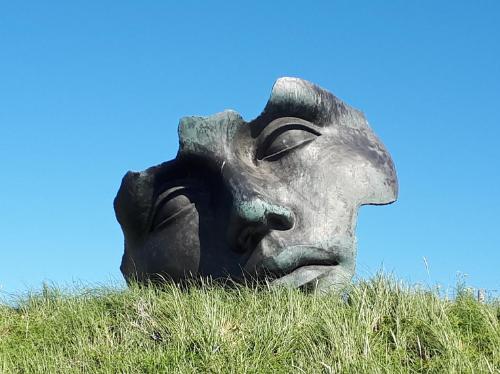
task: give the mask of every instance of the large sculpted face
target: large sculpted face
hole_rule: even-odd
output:
[[[274,284],[295,287],[314,287],[326,291],[345,285],[354,274],[356,253],[355,227],[359,206],[367,204],[387,204],[396,200],[397,182],[394,166],[390,156],[368,125],[362,113],[348,106],[328,92],[304,80],[293,78],[281,78],[275,84],[263,114],[248,123],[235,111],[227,111],[208,117],[188,117],[181,119],[179,126],[179,151],[175,159],[139,172],[127,172],[115,200],[115,211],[125,237],[125,251],[120,269],[127,280],[136,279],[140,281],[166,279],[181,281],[192,276],[230,277],[238,281],[249,275],[255,279],[267,279]]]

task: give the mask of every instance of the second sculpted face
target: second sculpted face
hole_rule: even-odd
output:
[[[270,279],[273,283],[295,287],[312,286],[325,291],[345,285],[354,273],[356,253],[355,230],[358,207],[365,204],[387,204],[395,201],[397,194],[397,181],[393,163],[387,151],[371,130],[362,114],[345,104],[328,92],[306,81],[294,78],[281,78],[274,85],[271,96],[262,114],[252,122],[245,122],[237,112],[227,111],[208,117],[185,117],[179,123],[179,152],[175,159],[138,173],[129,172],[125,176],[115,201],[115,210],[125,236],[125,249],[121,269],[126,278],[140,280],[168,278],[178,281],[194,276],[231,277],[237,280],[249,275],[255,278]]]

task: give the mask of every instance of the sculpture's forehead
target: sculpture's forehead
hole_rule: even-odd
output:
[[[209,117],[185,117],[181,119],[178,130],[179,138],[179,155],[203,155],[222,156],[227,153],[228,149],[232,143],[236,133],[242,126],[248,125],[237,112],[229,110]]]
[[[297,78],[280,78],[274,85],[269,99],[262,113],[255,119],[248,123],[235,111],[229,110],[207,117],[186,117],[181,119],[179,126],[179,140],[180,144],[179,155],[201,155],[222,156],[230,152],[235,136],[243,126],[248,126],[247,134],[254,138],[273,120],[280,117],[298,117],[311,122],[318,126],[325,127],[366,128],[366,121],[361,113],[347,105],[330,93],[311,83]]]

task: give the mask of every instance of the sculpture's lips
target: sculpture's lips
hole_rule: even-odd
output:
[[[278,277],[282,277],[287,275],[291,275],[300,273],[301,271],[305,271],[309,269],[316,269],[320,270],[326,268],[331,268],[339,264],[337,260],[338,259],[330,258],[313,257],[309,256],[300,258],[297,262],[294,262],[292,266],[288,266],[279,270],[274,272]]]
[[[274,240],[262,240],[250,257],[245,267],[248,272],[255,272],[261,275],[265,275],[277,282],[289,283],[292,279],[296,278],[297,282],[292,282],[303,284],[318,277],[324,273],[331,270],[345,262],[346,258],[350,252],[347,245],[347,241],[340,238],[315,245],[295,245],[279,248],[278,242]]]

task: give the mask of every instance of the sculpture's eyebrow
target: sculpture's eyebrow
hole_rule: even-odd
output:
[[[343,115],[351,111],[355,111],[329,92],[309,82],[295,78],[281,78],[276,81],[273,87],[270,97],[263,112],[257,118],[250,122],[252,136],[258,136],[267,125],[278,117],[298,117],[313,123],[321,127],[327,126],[338,122]]]

